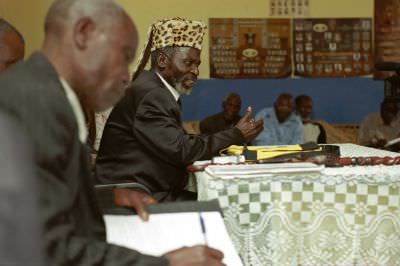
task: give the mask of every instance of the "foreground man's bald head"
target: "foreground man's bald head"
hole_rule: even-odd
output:
[[[76,92],[84,103],[90,108],[97,111],[103,110],[113,105],[121,98],[130,79],[128,68],[134,57],[137,45],[137,31],[132,21],[124,10],[112,1],[106,0],[93,0],[89,1],[73,0],[56,0],[50,8],[45,21],[45,38],[43,50],[61,77],[65,79]]]
[[[4,19],[0,18],[0,72],[6,69],[10,66],[24,58],[25,50],[25,43],[23,38],[20,32],[14,27]]]

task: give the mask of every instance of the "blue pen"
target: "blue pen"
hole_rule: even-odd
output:
[[[204,239],[204,243],[207,247],[208,246],[208,242],[206,233],[206,229],[204,220],[201,213],[199,213],[199,216],[201,228]]]

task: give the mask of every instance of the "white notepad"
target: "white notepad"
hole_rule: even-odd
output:
[[[149,221],[144,223],[137,215],[104,215],[108,242],[136,250],[142,253],[155,256],[160,256],[170,251],[186,246],[192,246],[200,244],[205,244],[205,237],[202,231],[199,212],[181,212],[175,213],[150,214]],[[200,212],[205,223],[206,233],[206,238],[209,246],[224,252],[224,262],[226,265],[239,266],[243,265],[240,258],[235,249],[225,227],[221,214],[216,212]]]

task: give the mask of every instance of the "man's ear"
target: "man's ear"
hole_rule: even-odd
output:
[[[93,37],[96,26],[94,22],[91,18],[87,17],[83,17],[76,22],[73,29],[73,34],[74,42],[79,49],[86,49],[88,44],[88,41]]]
[[[160,53],[157,58],[157,64],[159,69],[162,70],[163,70],[168,66],[169,62],[170,59],[163,53]]]

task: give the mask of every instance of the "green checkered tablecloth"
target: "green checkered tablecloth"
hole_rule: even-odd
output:
[[[218,199],[223,210],[226,226],[238,251],[246,265],[387,265],[400,265],[400,166],[385,167],[381,166],[375,167],[351,167],[336,169],[327,169],[319,174],[299,174],[288,176],[278,176],[243,178],[223,179],[202,171],[196,175],[198,186],[199,200]]]

